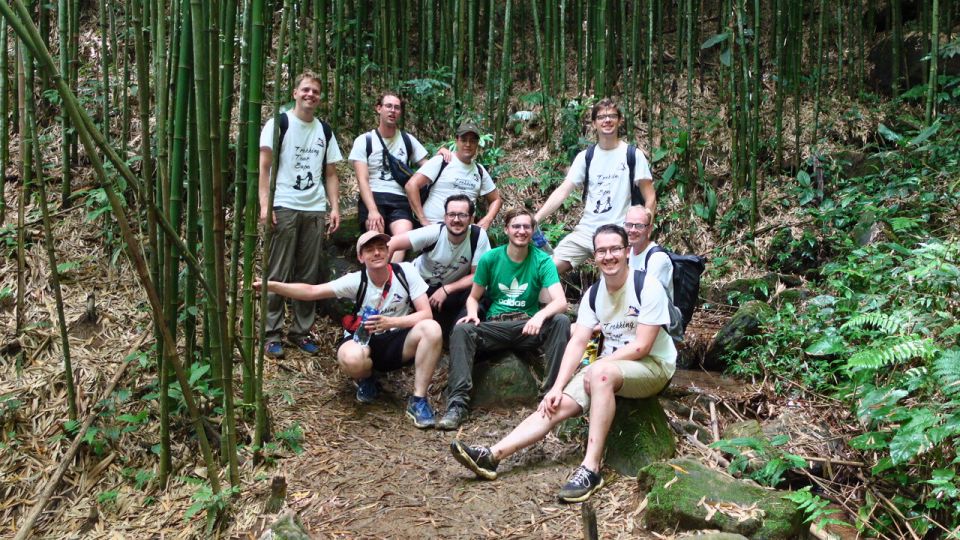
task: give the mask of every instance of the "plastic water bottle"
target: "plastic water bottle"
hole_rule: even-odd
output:
[[[538,248],[549,254],[552,254],[553,250],[544,234],[538,226],[534,231],[532,235],[531,239],[534,245]]]
[[[361,322],[353,336],[353,340],[363,346],[368,345],[372,334],[365,326],[365,323],[371,316],[379,314],[379,310],[373,308],[365,305],[361,313]]]

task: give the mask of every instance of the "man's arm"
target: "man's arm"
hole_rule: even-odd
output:
[[[423,226],[430,224],[425,215],[423,209],[423,203],[426,201],[421,201],[420,196],[420,189],[426,186],[430,183],[430,179],[422,173],[416,172],[405,185],[405,189],[411,209]]]
[[[326,283],[315,285],[303,283],[287,283],[275,281],[267,281],[267,291],[286,297],[297,300],[310,301],[331,298],[335,298],[335,294],[330,284]],[[261,280],[255,280],[252,285],[255,291],[259,291],[263,288]]]
[[[521,332],[526,335],[535,335],[539,333],[543,324],[548,318],[566,311],[567,307],[567,301],[561,284],[558,281],[546,289],[551,299],[549,303],[537,312],[527,323]]]
[[[379,331],[394,328],[411,328],[421,321],[432,318],[432,314],[427,295],[422,293],[420,296],[413,300],[413,305],[416,310],[412,313],[399,317],[388,317],[380,315],[374,315],[368,319],[368,328],[373,331]]]
[[[325,182],[327,199],[330,206],[329,213],[329,222],[327,234],[333,234],[339,227],[340,222],[339,205],[339,180],[335,164],[327,164],[325,170]]]
[[[269,207],[270,185],[271,180],[270,175],[273,158],[273,151],[268,147],[260,147],[259,158],[259,164],[258,189],[260,208],[260,215],[259,220],[261,224],[266,224],[268,213],[272,214],[272,223],[276,226],[277,220],[276,215],[272,213]]]
[[[388,243],[389,256],[398,251],[404,251],[412,248],[412,244],[409,237],[409,231],[395,236],[392,236]]]
[[[485,200],[487,201],[488,209],[487,214],[476,223],[485,230],[489,229],[493,222],[502,205],[502,201],[498,189],[494,189],[493,191],[485,195]]]
[[[548,217],[559,208],[567,197],[572,193],[575,188],[574,184],[568,180],[564,180],[551,194],[541,207],[535,214],[535,219],[539,225]]]
[[[563,390],[577,371],[593,332],[592,328],[577,324],[573,324],[571,330],[569,340],[564,352],[555,382],[553,386],[544,397],[538,408],[541,413],[548,418],[555,412],[561,401]]]
[[[634,340],[630,342],[618,349],[612,354],[597,360],[640,360],[648,355],[656,339],[661,328],[659,325],[653,325],[638,323]]]
[[[353,160],[353,166],[356,174],[359,194],[362,202],[368,210],[368,217],[366,221],[366,226],[368,230],[375,230],[379,232],[384,232],[384,225],[382,217],[375,202],[372,190],[369,183],[369,171],[368,162],[361,160]]]
[[[457,324],[472,322],[477,325],[480,321],[478,315],[479,302],[485,291],[485,287],[473,282],[473,287],[469,296],[466,301],[466,316],[457,321]]]
[[[652,179],[641,179],[640,182],[639,187],[643,196],[644,201],[644,205],[652,214],[651,220],[655,216],[657,203],[654,185]]]

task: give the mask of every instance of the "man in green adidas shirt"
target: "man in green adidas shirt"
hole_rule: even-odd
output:
[[[511,209],[505,216],[505,227],[509,243],[489,251],[478,262],[471,293],[466,302],[467,315],[455,326],[450,338],[450,363],[447,394],[447,411],[436,426],[441,429],[455,430],[468,415],[475,353],[503,350],[523,350],[543,348],[547,368],[542,388],[549,389],[554,384],[563,352],[569,337],[570,322],[565,314],[567,303],[556,269],[549,255],[538,249],[531,249],[530,242],[536,224],[531,212],[523,209]],[[491,303],[484,320],[480,322],[479,305],[484,294]],[[542,290],[546,290],[550,301],[541,310],[538,299]]]

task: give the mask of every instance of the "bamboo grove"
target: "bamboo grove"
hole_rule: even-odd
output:
[[[418,0],[246,0],[239,2],[204,0],[117,0],[36,2],[0,0],[0,165],[20,178],[17,232],[24,234],[24,207],[33,197],[42,209],[48,260],[54,269],[58,260],[50,229],[51,204],[65,210],[78,203],[74,177],[80,168],[92,170],[109,206],[109,221],[133,266],[152,315],[158,392],[156,415],[160,423],[159,482],[166,484],[177,456],[171,456],[172,414],[181,406],[189,415],[214,495],[240,487],[239,443],[258,447],[270,437],[263,383],[264,364],[257,307],[251,284],[271,241],[257,227],[258,135],[264,120],[289,99],[293,75],[308,67],[324,80],[321,112],[343,141],[365,129],[365,119],[379,88],[399,88],[413,104],[406,119],[428,140],[442,140],[461,117],[477,117],[505,145],[517,111],[530,108],[543,123],[537,142],[559,152],[566,149],[561,125],[575,104],[608,95],[618,96],[627,110],[627,138],[668,156],[656,166],[663,190],[674,190],[685,208],[698,204],[715,219],[718,185],[704,174],[702,132],[711,120],[696,104],[705,91],[718,95],[723,107],[720,120],[729,140],[729,192],[750,201],[750,225],[756,225],[763,171],[798,170],[809,156],[816,156],[824,129],[820,122],[826,92],[856,96],[869,90],[870,47],[888,34],[894,94],[925,84],[925,122],[932,123],[938,114],[938,46],[950,42],[959,7],[953,0],[869,2],[809,0],[526,0],[452,0],[444,3]],[[57,300],[70,419],[79,417],[56,271],[49,285]],[[903,60],[906,35],[914,36],[928,56],[921,76],[911,78]],[[213,393],[193,395],[199,365]],[[81,43],[81,25],[96,26],[96,43]],[[24,277],[19,275],[17,327],[22,328]],[[240,417],[254,419],[253,433],[237,433]],[[38,140],[38,132],[56,124],[61,136]],[[801,120],[801,107],[813,102],[812,126]],[[208,425],[219,426],[219,447],[211,447]],[[11,163],[10,144],[19,144],[19,162]],[[41,145],[57,145],[57,153],[41,152]],[[172,396],[171,385],[178,385],[181,405]],[[761,122],[761,111],[773,120],[770,126]]]

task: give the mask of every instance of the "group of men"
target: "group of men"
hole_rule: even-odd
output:
[[[297,78],[294,103],[276,138],[272,119],[265,124],[261,137],[260,184],[261,222],[276,227],[265,285],[253,284],[268,291],[266,353],[282,355],[283,296],[294,300],[288,340],[310,354],[318,350],[309,333],[316,299],[335,298],[354,300],[354,314],[345,318],[344,334],[336,353],[341,371],[356,383],[356,400],[367,404],[380,393],[375,374],[414,364],[414,387],[405,412],[417,428],[457,429],[469,416],[474,361],[495,350],[543,349],[546,369],[541,388],[544,396],[537,410],[494,446],[471,446],[455,439],[450,446],[454,458],[483,479],[495,479],[498,464],[509,455],[539,440],[560,420],[589,412],[590,432],[584,459],[559,494],[564,502],[583,501],[603,484],[599,466],[615,406],[614,396],[647,397],[662,391],[674,373],[676,350],[669,334],[672,270],[670,259],[650,241],[656,202],[650,170],[643,153],[618,138],[623,117],[615,102],[604,98],[590,112],[598,144],[577,155],[565,179],[536,213],[516,208],[504,211],[503,221],[507,244],[492,248],[487,233],[503,204],[495,184],[477,160],[481,132],[471,121],[456,130],[456,150],[427,159],[427,150],[411,135],[398,129],[403,103],[397,94],[385,93],[377,100],[378,127],[357,137],[349,155],[357,175],[359,219],[365,231],[356,241],[356,255],[363,268],[327,283],[316,284],[323,227],[330,233],[339,226],[339,182],[334,164],[343,159],[331,130],[316,118],[321,81],[309,72]],[[557,245],[552,257],[531,244],[539,226],[577,188],[584,190],[584,213],[576,228]],[[568,304],[558,276],[593,257],[602,276],[593,295],[581,301],[575,325],[566,316]],[[445,413],[436,415],[426,394],[448,337],[449,361]],[[584,351],[596,330],[603,336],[597,360],[581,368]],[[275,190],[270,183],[275,138],[280,140]],[[420,168],[407,179],[396,178],[396,162]],[[486,201],[486,214],[476,220],[477,201]],[[642,193],[642,204],[631,206],[631,192]],[[407,250],[418,254],[412,262],[404,262]]]

